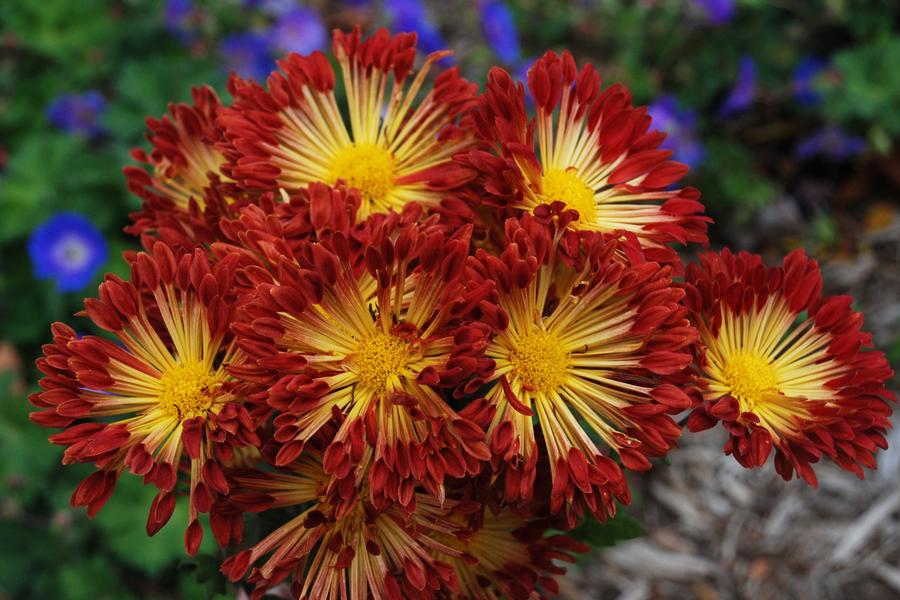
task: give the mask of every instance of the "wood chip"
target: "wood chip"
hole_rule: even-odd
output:
[[[846,535],[833,552],[829,560],[834,563],[844,563],[854,556],[857,552],[868,540],[878,527],[883,525],[890,515],[900,507],[900,489],[895,489],[894,491],[886,494],[877,501],[863,514],[855,521],[847,526],[845,530]]]

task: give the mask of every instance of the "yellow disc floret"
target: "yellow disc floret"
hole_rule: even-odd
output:
[[[768,395],[778,393],[779,380],[776,371],[767,359],[756,353],[738,352],[728,359],[722,373],[725,385],[730,389],[730,394],[740,402],[742,412],[752,412],[763,403]]]
[[[362,387],[375,391],[384,391],[390,378],[401,374],[409,359],[409,344],[394,336],[379,333],[362,341],[354,357],[353,366]]]
[[[548,202],[559,201],[564,202],[567,208],[577,210],[579,214],[578,224],[588,225],[596,221],[596,203],[594,191],[587,185],[574,169],[548,169],[543,175],[541,181],[541,192]]]
[[[332,184],[341,179],[346,181],[347,185],[358,190],[363,201],[368,203],[384,201],[395,185],[396,173],[396,166],[394,158],[388,150],[378,145],[370,143],[363,143],[347,146],[338,151],[334,157],[330,166],[328,183]]]
[[[164,372],[160,380],[162,390],[159,396],[159,404],[168,416],[181,420],[185,420],[198,416],[205,416],[211,407],[215,398],[215,390],[216,378],[210,371],[207,366],[200,362],[193,361],[177,364]]]
[[[533,330],[518,339],[509,359],[515,374],[526,389],[541,392],[547,392],[558,388],[564,382],[570,362],[570,358],[558,336],[550,332],[541,330]]]

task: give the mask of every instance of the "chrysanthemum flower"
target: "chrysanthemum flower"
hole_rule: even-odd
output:
[[[255,512],[277,507],[298,507],[300,512],[251,548],[232,556],[223,563],[222,570],[233,581],[241,580],[251,565],[264,561],[247,579],[256,586],[251,596],[254,600],[262,597],[267,589],[291,576],[293,597],[307,599],[381,598],[393,600],[447,597],[456,590],[453,567],[433,555],[459,554],[440,540],[458,534],[463,528],[449,517],[458,504],[449,499],[442,506],[427,495],[417,494],[414,512],[408,513],[395,504],[377,510],[370,500],[368,486],[359,480],[361,490],[352,499],[346,510],[340,511],[326,499],[324,491],[329,478],[322,469],[321,458],[307,452],[285,471],[237,473],[233,478],[234,489],[230,500],[242,511]]]
[[[727,250],[702,256],[700,265],[690,265],[687,274],[689,304],[701,336],[699,365],[704,401],[687,422],[692,432],[708,428],[721,420],[731,436],[724,449],[746,467],[762,466],[774,448],[776,470],[787,480],[795,473],[814,486],[817,478],[811,465],[824,456],[862,478],[862,467],[875,468],[874,451],[886,447],[885,430],[891,426],[888,419],[892,411],[887,401],[895,398],[883,385],[893,374],[882,352],[862,350],[871,345],[871,336],[861,331],[863,316],[852,310],[849,296],[822,297],[822,279],[816,262],[797,249],[786,257],[782,267],[766,268],[760,256],[742,252],[736,256]]]
[[[636,235],[652,260],[676,263],[678,257],[667,245],[671,243],[706,242],[706,218],[700,215],[703,210],[696,188],[670,189],[688,170],[685,165],[668,160],[672,151],[658,149],[666,134],[649,130],[651,121],[645,108],[633,108],[629,91],[618,83],[601,91],[601,76],[588,64],[578,71],[571,55],[549,52],[535,62],[528,73],[528,84],[537,109],[536,121],[527,118],[524,87],[499,67],[490,71],[486,92],[480,97],[473,115],[479,141],[490,150],[474,150],[459,159],[480,174],[478,195],[489,205],[532,211],[542,205],[558,202],[578,212],[577,228],[603,232],[626,231]]]
[[[564,535],[548,535],[548,524],[546,519],[522,517],[507,507],[495,512],[476,503],[477,514],[468,515],[462,510],[453,511],[451,519],[476,522],[460,534],[440,537],[449,547],[461,552],[461,556],[434,554],[454,567],[459,588],[458,597],[462,600],[534,600],[546,598],[540,590],[552,595],[559,594],[559,587],[553,576],[565,574],[565,569],[555,564],[555,560],[574,562],[573,552],[587,552],[586,546]]]
[[[696,336],[680,303],[683,292],[671,284],[671,268],[644,261],[634,243],[630,248],[616,237],[562,229],[557,231],[527,214],[519,221],[511,218],[506,224],[506,246],[498,258],[480,249],[469,263],[469,273],[475,282],[494,280],[498,287],[500,313],[483,312],[480,318],[500,329],[484,354],[497,363],[492,378],[496,383],[483,400],[470,404],[462,413],[486,427],[497,470],[505,474],[505,495],[508,502],[532,498],[539,453],[535,429],[540,426],[552,476],[551,509],[554,514],[570,504],[573,516],[587,507],[601,519],[615,511],[615,501],[629,502],[629,492],[621,470],[607,450],[617,453],[625,467],[641,471],[650,467],[648,456],[662,456],[672,447],[681,430],[667,414],[690,407],[690,400],[681,387]]]
[[[469,246],[470,226],[447,238],[433,218],[417,225],[381,227],[365,251],[365,270],[356,270],[350,246],[343,234],[336,233],[325,243],[305,243],[295,255],[284,257],[270,272],[256,271],[256,297],[243,308],[243,322],[235,324],[241,346],[256,360],[258,373],[247,367],[242,372],[245,378],[264,383],[263,397],[277,411],[275,440],[282,445],[276,461],[280,466],[292,462],[321,428],[335,418],[340,425],[324,456],[325,471],[341,479],[353,474],[367,446],[374,448],[369,482],[374,495],[409,504],[417,483],[441,499],[445,476],[460,477],[478,473],[489,456],[481,429],[456,415],[435,389],[453,389],[470,377],[486,376],[492,363],[483,357],[488,328],[480,324],[460,322],[459,316],[483,299],[490,285],[466,287],[461,277]]]
[[[205,86],[193,89],[193,104],[169,104],[169,114],[160,119],[148,118],[148,139],[153,148],[149,154],[142,149],[134,149],[131,154],[135,160],[150,167],[150,173],[138,166],[128,166],[124,168],[129,190],[144,200],[141,210],[130,215],[134,223],[125,230],[135,235],[151,233],[168,242],[181,241],[188,247],[197,242],[208,242],[216,239],[215,223],[232,200],[222,196],[220,186],[230,181],[220,173],[225,158],[214,145],[222,137],[214,121],[221,104],[214,90]]]
[[[279,194],[265,193],[254,203],[240,208],[235,218],[220,220],[218,226],[226,242],[214,244],[212,248],[214,254],[224,256],[234,253],[245,255],[245,264],[255,264],[264,269],[272,268],[284,257],[295,256],[307,242],[327,241],[334,233],[341,233],[349,245],[352,269],[358,274],[365,268],[363,261],[365,248],[370,244],[373,232],[383,227],[391,228],[400,223],[415,223],[421,216],[421,208],[415,204],[407,205],[403,212],[374,215],[361,223],[356,222],[357,210],[361,202],[358,191],[341,184],[334,187],[319,183],[312,183],[306,188],[292,194],[283,191]]]
[[[167,522],[173,512],[180,469],[186,471],[189,481],[189,523],[184,542],[193,555],[203,536],[197,514],[208,511],[216,493],[227,493],[227,485],[218,461],[229,460],[235,447],[259,443],[253,422],[226,368],[241,358],[228,329],[231,313],[233,266],[226,260],[210,267],[202,251],[176,257],[168,247],[158,242],[151,254],[137,254],[129,283],[109,274],[100,288],[100,298],[85,300],[85,312],[97,326],[114,334],[118,343],[96,336],[77,337],[71,328],[59,322],[53,326],[54,342],[44,347],[44,356],[37,364],[45,376],[40,383],[43,390],[29,398],[41,410],[30,417],[41,426],[66,428],[49,439],[66,447],[63,463],[94,462],[99,469],[80,484],[72,497],[73,505],[86,506],[92,517],[109,498],[118,477],[126,468],[160,488],[148,516],[147,529],[151,536]]]
[[[411,78],[416,52],[416,34],[389,35],[384,29],[364,40],[358,27],[350,34],[335,30],[333,48],[346,94],[347,107],[340,106],[335,97],[336,75],[327,57],[319,51],[305,57],[292,53],[278,63],[283,72],[275,72],[268,79],[268,92],[255,83],[233,78],[228,87],[236,100],[232,107],[223,111],[219,121],[225,131],[228,143],[222,146],[229,160],[224,171],[247,190],[297,190],[315,181],[332,185],[341,180],[360,191],[359,219],[375,213],[401,209],[407,202],[418,201],[427,207],[436,206],[447,191],[459,185],[462,172],[451,159],[454,153],[470,148],[470,137],[455,125],[458,116],[473,98],[474,86],[460,77],[455,67],[438,75],[431,90],[423,91],[425,79],[434,62],[449,53],[443,52],[428,54],[421,69]],[[341,112],[350,115],[346,124]]]

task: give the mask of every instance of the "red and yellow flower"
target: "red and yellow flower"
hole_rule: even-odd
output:
[[[706,243],[706,219],[696,188],[668,189],[688,171],[688,166],[669,160],[670,151],[658,149],[666,134],[650,130],[651,120],[645,107],[633,108],[629,91],[619,83],[601,90],[601,76],[589,63],[579,70],[568,51],[559,56],[551,51],[535,62],[528,74],[528,85],[538,112],[535,121],[527,117],[524,87],[498,66],[489,72],[486,92],[480,96],[472,117],[478,140],[484,147],[459,158],[480,175],[477,195],[487,205],[544,213],[539,207],[557,202],[579,213],[574,228],[603,232],[626,231],[636,235],[651,260],[675,264],[679,260],[669,243]]]
[[[223,186],[231,182],[221,171],[225,158],[215,146],[222,136],[215,121],[222,104],[212,88],[205,86],[193,89],[193,104],[169,104],[169,114],[159,119],[147,118],[147,138],[153,148],[149,154],[142,149],[133,149],[132,156],[137,161],[150,167],[150,173],[138,166],[129,166],[124,169],[130,191],[143,199],[142,210],[131,214],[133,223],[125,230],[135,235],[151,234],[172,245],[176,244],[190,248],[197,243],[209,243],[217,238],[216,223],[234,200],[230,195],[223,195]]]
[[[575,562],[572,552],[586,552],[588,547],[564,535],[548,535],[549,525],[545,519],[523,517],[508,508],[493,510],[477,503],[473,503],[476,513],[471,515],[457,508],[451,518],[461,522],[473,522],[469,527],[456,535],[443,537],[447,546],[462,553],[461,555],[435,555],[446,561],[454,568],[459,589],[457,597],[463,600],[513,600],[544,599],[543,591],[551,595],[559,594],[559,586],[553,576],[565,574],[565,570],[553,561]]]
[[[370,244],[373,235],[385,228],[391,229],[399,225],[418,222],[422,215],[421,207],[414,203],[406,206],[403,211],[373,215],[362,222],[355,220],[360,201],[359,192],[340,183],[334,187],[319,183],[311,183],[308,187],[291,194],[284,191],[278,194],[266,193],[260,196],[256,203],[242,207],[231,219],[221,219],[218,226],[225,241],[213,244],[212,251],[217,257],[237,253],[243,256],[243,266],[253,264],[263,269],[271,269],[285,257],[296,256],[308,242],[326,242],[335,234],[340,234],[349,247],[348,252],[353,272],[358,275],[365,269],[364,258],[365,248]]]
[[[412,200],[429,208],[437,206],[445,194],[464,183],[465,172],[454,164],[452,156],[471,147],[471,136],[457,126],[458,118],[474,97],[475,86],[460,77],[456,67],[438,74],[431,89],[425,91],[425,80],[434,63],[450,53],[446,51],[430,53],[417,73],[412,70],[416,55],[416,35],[407,33],[391,36],[384,29],[364,40],[358,27],[351,33],[335,30],[332,48],[339,67],[347,104],[339,105],[334,93],[337,77],[327,56],[318,51],[306,57],[292,53],[278,63],[282,71],[269,76],[266,90],[254,82],[233,78],[228,88],[237,100],[232,107],[223,111],[219,120],[227,138],[222,147],[228,159],[224,171],[246,190],[297,190],[315,181],[332,185],[341,181],[360,192],[359,218],[402,208]],[[341,114],[349,115],[349,124]]]
[[[257,472],[238,473],[233,478],[235,488],[230,500],[243,511],[254,512],[280,507],[299,507],[300,512],[251,548],[235,555],[223,562],[222,571],[233,581],[241,580],[251,566],[262,561],[261,566],[254,568],[247,580],[256,586],[250,598],[261,598],[269,588],[290,577],[293,597],[322,599],[367,598],[394,600],[448,597],[457,590],[453,568],[438,556],[460,554],[440,541],[460,534],[463,528],[450,517],[459,505],[448,499],[442,505],[427,495],[417,493],[413,512],[407,512],[395,503],[379,509],[372,502],[364,476],[358,477],[359,492],[340,510],[328,500],[325,491],[330,478],[323,470],[320,457],[314,452],[308,452],[277,473]]]
[[[872,337],[861,330],[863,315],[852,310],[850,296],[823,297],[821,276],[817,263],[798,249],[787,256],[781,267],[766,268],[760,256],[726,251],[703,255],[700,265],[690,265],[686,273],[689,305],[701,338],[698,361],[704,403],[693,412],[687,424],[692,431],[706,429],[721,421],[731,436],[724,449],[746,467],[760,467],[775,449],[775,468],[787,480],[795,473],[813,486],[817,480],[812,464],[827,456],[841,467],[863,477],[862,467],[875,468],[874,452],[886,447],[885,432],[890,426],[892,392],[885,390],[885,381],[894,375],[882,352],[868,350]]]
[[[527,501],[532,498],[538,463],[537,425],[541,431],[552,477],[551,512],[588,509],[601,518],[614,513],[616,500],[627,504],[630,497],[623,473],[608,451],[616,452],[627,469],[648,470],[648,456],[664,456],[681,432],[669,414],[690,407],[691,401],[682,388],[696,335],[681,304],[683,291],[672,285],[670,268],[643,260],[636,246],[629,249],[615,237],[564,229],[559,231],[527,214],[520,220],[506,221],[506,246],[498,258],[480,249],[468,265],[473,284],[484,281],[497,282],[499,307],[493,315],[482,307],[481,318],[500,330],[484,353],[497,364],[490,380],[497,382],[483,400],[471,403],[462,414],[485,426],[497,470],[504,474],[506,501]]]
[[[118,343],[96,336],[77,337],[72,328],[60,323],[53,325],[54,343],[46,345],[38,366],[45,376],[41,381],[42,390],[30,399],[41,410],[31,415],[36,424],[65,429],[49,438],[55,443],[67,446],[63,462],[93,462],[99,469],[81,483],[72,498],[73,505],[85,505],[92,517],[109,498],[119,475],[126,469],[159,487],[146,524],[151,535],[166,523],[174,510],[179,473],[183,471],[188,482],[189,522],[184,541],[189,553],[195,553],[203,536],[198,514],[209,511],[216,495],[229,491],[219,462],[230,460],[234,448],[259,444],[254,421],[244,405],[236,382],[226,369],[242,359],[228,328],[232,316],[234,261],[223,261],[210,266],[203,252],[177,256],[164,243],[158,242],[151,253],[137,254],[129,283],[109,274],[100,288],[99,298],[85,300],[85,312],[97,326],[114,334]]]
[[[353,269],[354,258],[344,235],[336,233],[323,243],[306,243],[292,256],[286,256],[269,271],[256,270],[256,296],[243,308],[243,323],[234,324],[242,347],[256,360],[257,370],[244,369],[244,376],[262,384],[260,395],[280,414],[275,420],[275,440],[282,445],[275,463],[290,464],[322,428],[336,419],[340,426],[324,453],[325,471],[341,480],[366,467],[364,448],[373,447],[369,484],[374,495],[408,505],[418,484],[436,497],[443,498],[443,478],[477,474],[489,456],[482,431],[455,413],[436,390],[452,390],[471,377],[489,373],[491,362],[483,357],[488,332],[485,325],[463,322],[459,317],[483,299],[490,285],[467,286],[462,277],[471,228],[465,228],[448,237],[433,219],[403,226],[389,220],[375,234],[365,252],[364,270]]]

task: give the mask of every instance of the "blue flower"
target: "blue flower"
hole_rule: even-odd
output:
[[[745,55],[741,58],[735,83],[727,98],[726,98],[719,111],[719,116],[728,116],[745,110],[750,107],[755,97],[756,91],[757,71],[756,64],[753,58]]]
[[[40,279],[55,279],[57,289],[64,292],[77,291],[85,287],[93,281],[99,268],[106,262],[108,251],[107,242],[99,231],[84,217],[78,214],[63,212],[52,217],[34,230],[29,238],[28,249],[32,263],[34,275]]]
[[[94,137],[105,131],[100,121],[106,109],[106,102],[100,92],[91,90],[82,94],[63,94],[54,99],[45,111],[51,124],[64,132],[89,137]]]
[[[821,97],[814,87],[817,80],[828,68],[828,63],[820,58],[814,57],[805,57],[801,61],[795,68],[793,74],[792,90],[795,98],[798,103],[805,106],[817,106],[821,101]]]
[[[866,142],[861,138],[847,134],[835,125],[828,125],[817,132],[799,141],[795,148],[795,154],[800,158],[807,159],[819,156],[835,161],[845,160],[861,153],[866,148]]]
[[[272,45],[276,50],[284,52],[295,52],[306,56],[316,50],[320,50],[325,47],[328,41],[328,34],[324,24],[319,15],[314,10],[303,7],[297,7],[279,16],[272,32]]]
[[[178,39],[183,42],[190,41],[195,34],[197,28],[194,22],[195,8],[191,0],[166,0],[164,11],[164,21],[167,29]]]
[[[393,32],[416,32],[418,37],[418,46],[425,54],[448,48],[446,42],[439,30],[428,18],[424,6],[420,0],[386,0],[385,7],[393,17],[392,28]],[[448,57],[439,62],[445,65],[452,63],[452,58]]]
[[[705,150],[696,133],[697,113],[689,108],[681,107],[677,99],[671,95],[663,95],[648,107],[648,113],[655,128],[668,134],[660,148],[672,150],[674,159],[694,168],[701,163],[705,155]]]
[[[274,67],[274,63],[270,54],[270,47],[268,37],[252,31],[227,35],[220,43],[219,51],[225,61],[229,71],[233,71],[243,77],[251,77],[260,82],[264,82]]]
[[[514,17],[508,6],[504,2],[497,0],[484,0],[480,5],[480,13],[483,32],[488,43],[497,57],[506,64],[514,64],[520,59],[521,51]]]
[[[409,22],[421,22],[427,20],[425,7],[420,0],[385,0],[385,9],[396,19],[402,19]]]
[[[708,22],[713,25],[721,25],[730,21],[734,16],[736,9],[735,0],[693,0],[694,5],[698,7],[704,14]]]
[[[265,13],[274,16],[279,16],[284,15],[292,11],[296,5],[295,0],[244,0],[244,6],[253,9],[259,8]]]

